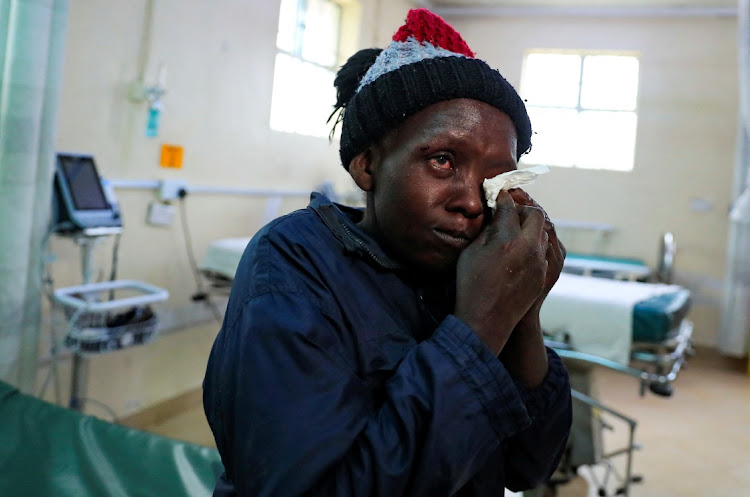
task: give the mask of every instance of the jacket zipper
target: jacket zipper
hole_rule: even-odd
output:
[[[378,264],[385,269],[400,269],[400,265],[386,263],[381,259],[366,246],[362,240],[355,236],[345,224],[341,223],[340,224],[347,233],[351,239],[355,241],[360,248],[368,255]]]
[[[419,306],[423,312],[427,314],[436,325],[439,325],[440,323],[431,311],[424,298],[423,289],[419,288],[416,291]]]

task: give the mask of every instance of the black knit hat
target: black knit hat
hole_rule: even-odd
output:
[[[357,52],[341,67],[334,83],[339,93],[334,111],[342,109],[337,121],[343,121],[340,144],[340,155],[343,166],[348,170],[350,161],[358,154],[380,139],[410,116],[432,104],[451,99],[468,98],[484,102],[495,107],[510,117],[517,131],[517,159],[530,149],[531,125],[524,103],[515,90],[498,71],[491,68],[483,61],[476,58],[460,35],[440,17],[425,9],[413,9],[408,12],[406,23],[394,34],[392,43],[384,50],[367,49]]]

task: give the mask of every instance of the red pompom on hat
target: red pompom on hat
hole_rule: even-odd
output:
[[[413,37],[418,41],[422,43],[428,43],[436,47],[439,47],[455,53],[464,55],[473,58],[475,54],[470,49],[459,33],[443,19],[437,15],[426,9],[411,9],[407,15],[405,24],[397,30],[392,39],[397,42],[405,42],[409,37]]]

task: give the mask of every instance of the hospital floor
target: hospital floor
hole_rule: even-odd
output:
[[[641,476],[642,482],[631,485],[630,496],[635,497],[736,497],[750,495],[750,377],[746,372],[746,362],[722,357],[711,350],[698,349],[698,355],[690,360],[687,368],[681,372],[676,382],[674,395],[670,398],[657,397],[649,392],[643,397],[639,396],[637,379],[601,369],[595,375],[600,402],[638,421],[635,431],[636,443],[642,447],[633,454],[633,474]],[[202,410],[199,391],[186,393],[180,410],[144,428],[155,433],[208,446],[215,446]],[[579,477],[559,488],[559,497],[593,497],[598,494],[589,470],[601,481],[604,467],[581,468]],[[627,429],[623,423],[611,418],[606,418],[613,427],[612,431],[605,430],[604,451],[609,452],[626,446]],[[612,459],[619,473],[623,475],[625,458],[621,455]],[[615,488],[610,477],[610,487]]]

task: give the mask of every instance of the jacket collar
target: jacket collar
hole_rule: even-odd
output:
[[[394,270],[405,269],[403,265],[387,255],[380,245],[360,228],[358,224],[363,218],[364,210],[360,208],[349,207],[331,202],[325,195],[313,191],[309,207],[318,214],[324,223],[332,233],[342,244],[347,252],[357,254],[370,261],[381,268]]]

